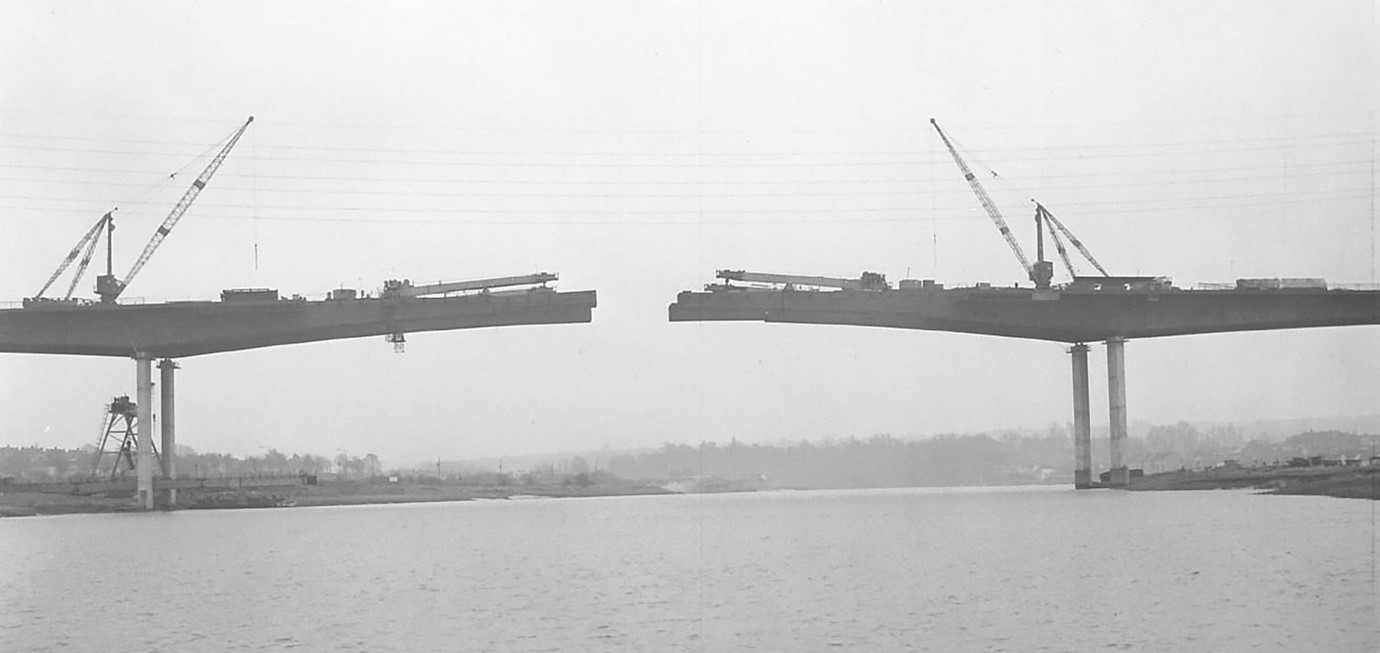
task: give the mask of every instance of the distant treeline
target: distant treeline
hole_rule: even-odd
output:
[[[662,481],[702,476],[742,481],[757,478],[767,487],[824,488],[946,486],[1070,482],[1074,459],[1072,436],[1063,428],[1054,424],[1042,435],[945,435],[920,439],[897,439],[885,434],[869,438],[773,445],[743,444],[733,441],[726,445],[709,442],[696,446],[668,444],[656,451],[618,456],[608,461],[607,471],[617,476],[640,481]],[[1295,457],[1366,458],[1377,453],[1377,436],[1332,431],[1304,432],[1278,442],[1246,441],[1230,426],[1201,431],[1187,422],[1150,428],[1145,438],[1130,438],[1125,456],[1130,466],[1153,472],[1210,467],[1232,459],[1242,464],[1285,463]],[[1105,470],[1110,462],[1106,436],[1092,438],[1093,469]]]
[[[1351,458],[1367,458],[1376,454],[1380,436],[1336,431],[1305,431],[1279,441],[1253,440],[1245,441],[1233,426],[1219,427],[1203,431],[1186,422],[1151,428],[1143,440],[1132,439],[1129,460],[1150,472],[1209,467],[1227,460],[1234,460],[1245,465],[1284,463],[1296,457],[1305,458],[1319,456],[1330,459]]]
[[[334,460],[324,456],[295,453],[289,456],[271,448],[263,455],[242,458],[226,454],[199,453],[189,447],[179,445],[175,468],[179,477],[198,477],[335,473],[350,477],[365,477],[382,473],[380,460],[371,453],[363,457],[338,454]],[[48,481],[81,479],[93,477],[109,477],[116,462],[116,453],[107,451],[101,456],[100,467],[96,469],[96,447],[89,445],[78,449],[0,446],[0,478],[11,478],[17,481]],[[127,472],[128,463],[120,461],[120,472]]]
[[[723,446],[708,442],[697,446],[667,444],[657,451],[613,458],[608,464],[608,472],[624,478],[649,481],[705,476],[737,480],[759,479],[768,487],[809,488],[906,487],[1055,482],[1071,475],[1073,444],[1063,433],[1038,436],[946,435],[923,439],[904,440],[881,434],[864,440],[854,438],[816,443],[805,441],[787,445],[742,444],[735,441]]]
[[[495,469],[455,462],[409,471],[387,470],[411,479],[426,477],[433,482],[509,485],[614,483],[623,480],[658,484],[695,477],[710,477],[765,487],[824,488],[944,486],[1071,482],[1073,467],[1073,440],[1067,428],[1056,424],[1039,434],[949,435],[902,440],[884,434],[871,437],[783,444],[705,443],[694,445],[665,444],[661,449],[594,458],[594,463],[579,455],[559,464],[546,463]],[[1233,459],[1241,464],[1286,463],[1295,457],[1370,458],[1380,447],[1379,436],[1333,431],[1307,431],[1279,441],[1246,440],[1230,425],[1201,430],[1188,422],[1151,427],[1143,437],[1130,437],[1125,458],[1130,466],[1145,469],[1147,473],[1208,467]],[[264,455],[241,458],[225,454],[201,453],[180,445],[176,472],[183,477],[300,474],[334,475],[345,479],[370,479],[386,474],[378,456],[286,454],[270,449]],[[32,447],[0,447],[0,480],[29,481],[69,480],[92,477],[96,448],[69,449]],[[1107,437],[1095,435],[1092,439],[1093,470],[1105,470],[1108,464]],[[107,477],[115,454],[105,453],[100,475]]]

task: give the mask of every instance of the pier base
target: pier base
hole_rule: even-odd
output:
[[[1124,350],[1125,338],[1115,337],[1106,340],[1107,352],[1109,408],[1110,426],[1110,473],[1109,486],[1115,488],[1126,487],[1129,483],[1129,471],[1125,461],[1125,451],[1128,432],[1126,406]]]
[[[1071,348],[1073,390],[1075,463],[1074,474],[1074,484],[1076,489],[1088,489],[1092,487],[1090,410],[1088,364],[1088,348],[1086,344],[1078,343]]]

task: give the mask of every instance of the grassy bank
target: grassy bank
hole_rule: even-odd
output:
[[[667,494],[666,490],[655,486],[616,484],[580,486],[576,485],[492,486],[403,484],[344,482],[254,489],[184,490],[179,491],[178,509],[221,509],[410,503],[546,497],[555,498]],[[140,511],[131,494],[97,496],[54,492],[6,492],[0,495],[0,517]]]
[[[1380,499],[1380,467],[1311,467],[1304,468],[1255,469],[1251,468],[1172,472],[1150,475],[1137,479],[1127,488],[1134,491],[1237,489],[1258,489],[1270,494],[1327,496],[1345,498]]]

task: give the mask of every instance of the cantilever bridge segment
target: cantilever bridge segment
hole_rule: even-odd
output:
[[[1108,348],[1108,385],[1111,428],[1111,487],[1126,486],[1130,473],[1123,458],[1127,426],[1125,395],[1124,342],[1130,339],[1227,332],[1380,324],[1380,290],[1330,289],[1318,279],[1241,279],[1234,286],[1191,290],[1178,288],[1163,277],[1078,277],[1066,285],[1049,289],[978,286],[948,289],[930,280],[904,280],[895,290],[879,275],[865,272],[860,279],[805,277],[722,270],[717,275],[724,283],[709,284],[703,292],[683,291],[669,308],[669,321],[760,321],[772,323],[825,324],[900,328],[988,335],[1069,343],[1073,366],[1076,488],[1092,487],[1086,342],[1105,341]]]
[[[153,505],[153,479],[150,426],[152,409],[151,360],[160,358],[162,419],[161,474],[166,480],[174,477],[175,438],[173,412],[175,358],[291,344],[382,335],[398,346],[406,333],[520,325],[588,323],[597,304],[595,291],[558,292],[545,284],[556,279],[555,274],[539,273],[530,275],[419,286],[403,281],[389,281],[377,296],[362,295],[354,290],[334,290],[323,300],[310,301],[301,297],[282,299],[274,289],[224,290],[220,300],[142,304],[67,300],[27,300],[23,308],[0,310],[0,352],[128,357],[136,361],[139,460],[137,466],[140,499],[147,508]],[[168,502],[176,502],[170,489]]]

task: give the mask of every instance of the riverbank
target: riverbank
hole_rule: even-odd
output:
[[[1380,500],[1380,467],[1309,467],[1268,469],[1258,468],[1216,469],[1197,471],[1179,471],[1148,475],[1134,480],[1128,489],[1134,491],[1241,489],[1257,489],[1269,494],[1327,496],[1341,498],[1356,498]]]
[[[345,482],[252,489],[179,490],[178,509],[228,509],[380,504],[539,498],[561,498],[669,494],[662,487],[632,484],[485,486]],[[0,517],[123,512],[137,512],[142,510],[130,494],[84,495],[54,492],[6,492],[0,495]]]

